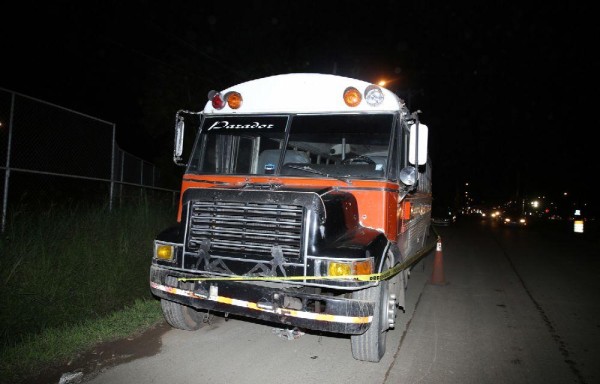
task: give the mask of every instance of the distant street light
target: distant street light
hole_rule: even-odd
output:
[[[384,87],[401,79],[399,78],[393,78],[391,79],[387,79],[389,80],[384,79],[380,80],[377,84],[380,86]]]
[[[406,104],[409,109],[412,107],[412,99],[413,95],[419,94],[423,94],[423,90],[421,89],[414,91],[410,88],[406,89],[401,89],[398,84],[394,84],[396,87],[391,87],[392,83],[396,83],[398,82],[404,85],[405,82],[402,77],[395,77],[397,78],[387,79],[389,80],[383,79],[377,82],[378,86],[384,87],[393,92],[403,100]]]

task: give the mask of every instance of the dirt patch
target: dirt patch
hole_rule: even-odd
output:
[[[47,368],[37,376],[27,380],[27,383],[36,384],[57,384],[64,373],[73,372],[82,372],[86,381],[107,368],[143,357],[153,356],[160,351],[162,344],[162,335],[172,328],[167,323],[163,321],[140,334],[124,339],[99,344],[64,364]]]

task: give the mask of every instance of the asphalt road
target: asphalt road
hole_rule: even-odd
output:
[[[360,362],[352,358],[349,338],[306,333],[292,340],[278,336],[276,327],[235,318],[216,317],[211,324],[195,332],[171,329],[162,336],[162,346],[158,353],[107,369],[99,374],[87,377],[86,381],[93,384],[136,383],[279,383],[478,383],[600,383],[600,305],[597,300],[600,289],[600,241],[596,235],[571,233],[569,226],[534,225],[527,228],[505,228],[492,223],[462,217],[454,226],[436,228],[442,239],[442,256],[445,285],[430,284],[435,250],[412,269],[407,295],[406,313],[400,313],[396,329],[388,333],[386,354],[380,363]]]

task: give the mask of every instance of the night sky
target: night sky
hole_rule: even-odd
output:
[[[30,2],[0,5],[1,87],[117,123],[117,141],[123,149],[151,161],[167,164],[172,154],[174,114],[180,108],[200,110],[206,102],[208,92],[256,78],[291,72],[333,73],[372,82],[393,79],[388,87],[408,102],[411,110],[421,109],[421,121],[429,126],[434,196],[442,199],[457,193],[467,181],[474,196],[485,203],[539,195],[559,196],[564,191],[594,205],[597,198],[590,185],[599,172],[596,142],[592,135],[596,114],[596,49],[598,36],[591,10],[577,2],[458,2],[444,2],[268,1],[232,2],[178,1],[80,1]]]

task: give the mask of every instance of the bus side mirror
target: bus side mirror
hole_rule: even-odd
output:
[[[181,164],[183,148],[184,130],[185,126],[183,117],[178,116],[176,117],[175,136],[174,150],[173,159],[176,165],[183,165]]]
[[[427,163],[427,151],[428,131],[428,127],[423,124],[418,123],[410,125],[409,144],[409,162],[412,164],[416,164],[415,160],[418,156],[418,165],[423,165]]]

